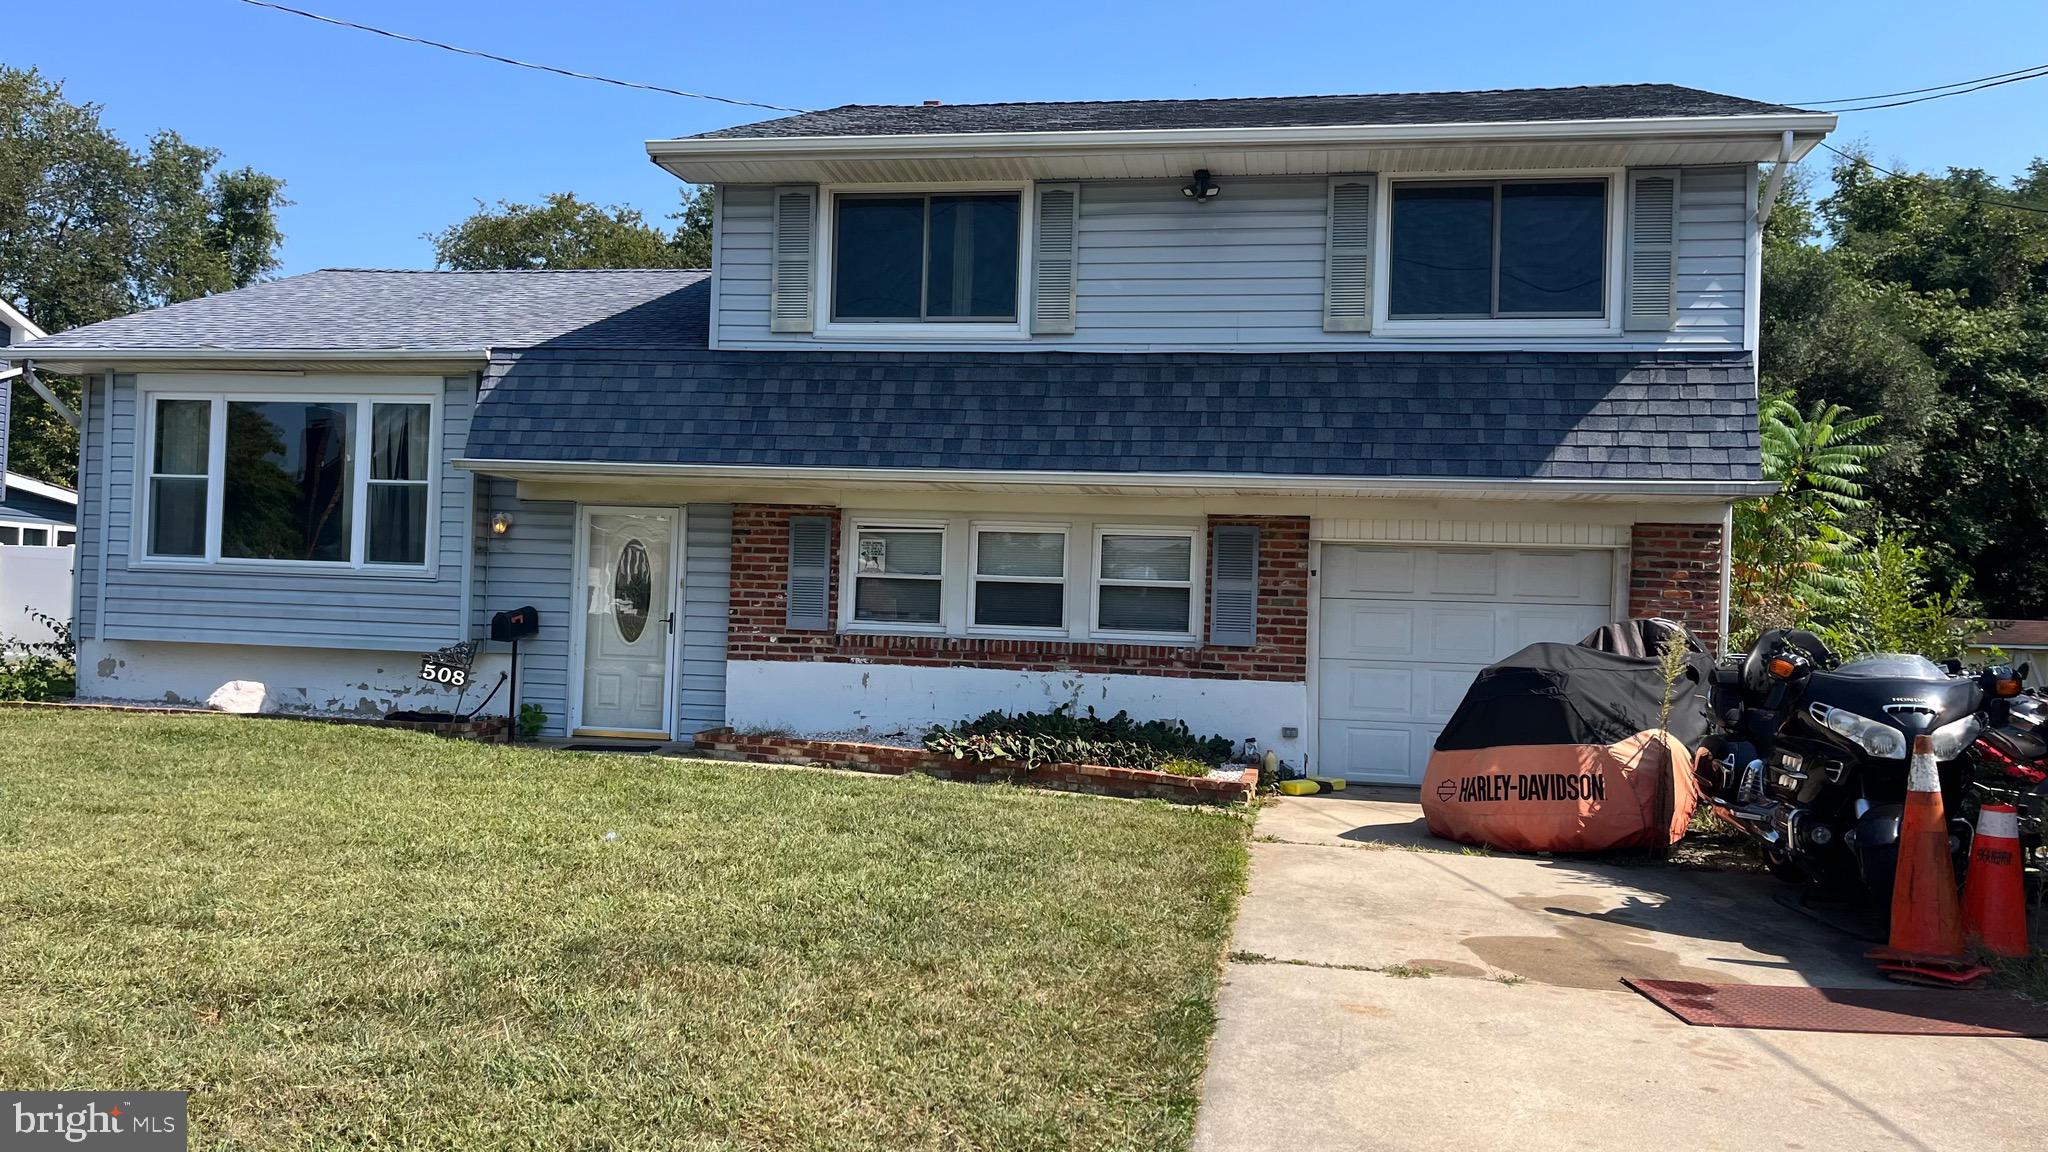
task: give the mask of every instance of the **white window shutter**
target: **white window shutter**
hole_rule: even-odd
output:
[[[1632,171],[1628,174],[1627,237],[1627,281],[1624,328],[1631,330],[1671,330],[1676,324],[1676,261],[1680,175],[1677,169]]]
[[[1078,183],[1041,183],[1036,186],[1036,223],[1034,240],[1031,331],[1035,334],[1073,334],[1077,308],[1078,211],[1079,187]]]
[[[799,516],[789,519],[786,625],[791,629],[826,630],[830,628],[829,612],[831,523],[828,517]]]
[[[1326,257],[1324,330],[1332,332],[1367,332],[1372,326],[1372,237],[1374,214],[1374,178],[1368,175],[1332,177],[1329,182]]]
[[[806,333],[813,332],[815,304],[815,258],[817,223],[817,190],[809,186],[784,186],[774,190],[770,329],[774,332]]]
[[[1256,525],[1217,525],[1212,531],[1209,639],[1210,645],[1250,647],[1256,643],[1256,627],[1259,530]]]

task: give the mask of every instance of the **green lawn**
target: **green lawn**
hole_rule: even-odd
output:
[[[1187,1143],[1228,925],[1245,878],[1244,821],[1239,816],[1013,789],[658,759],[509,750],[358,727],[228,719],[0,710],[0,1088],[190,1089],[194,1148],[1174,1149]]]

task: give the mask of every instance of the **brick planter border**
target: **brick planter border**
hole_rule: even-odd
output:
[[[1147,770],[1085,764],[1046,764],[1034,770],[1018,762],[957,759],[923,749],[786,736],[741,734],[727,727],[700,732],[693,741],[696,750],[711,757],[783,764],[818,764],[889,775],[917,772],[948,780],[985,783],[1004,782],[1057,790],[1127,798],[1153,798],[1188,804],[1232,805],[1247,802],[1257,789],[1257,770],[1247,765],[1238,778],[1194,778]]]

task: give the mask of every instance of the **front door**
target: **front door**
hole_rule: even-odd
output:
[[[668,509],[592,509],[587,513],[583,573],[583,674],[578,729],[589,732],[667,735],[670,727],[669,691],[676,595],[673,564],[676,512]]]

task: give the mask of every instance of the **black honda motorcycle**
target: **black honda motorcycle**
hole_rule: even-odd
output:
[[[2010,669],[1992,668],[1975,677],[1915,655],[1879,655],[1841,664],[1818,638],[1808,631],[1771,630],[1748,653],[1716,669],[1710,689],[1711,707],[1722,729],[1708,741],[1696,767],[1703,792],[1719,815],[1761,842],[1773,873],[1792,881],[1814,881],[1856,897],[1878,936],[1888,927],[1910,752],[1917,736],[1932,738],[1958,876],[1967,862],[1971,834],[1968,750],[1997,719],[2002,701],[2019,693],[2019,679]]]

